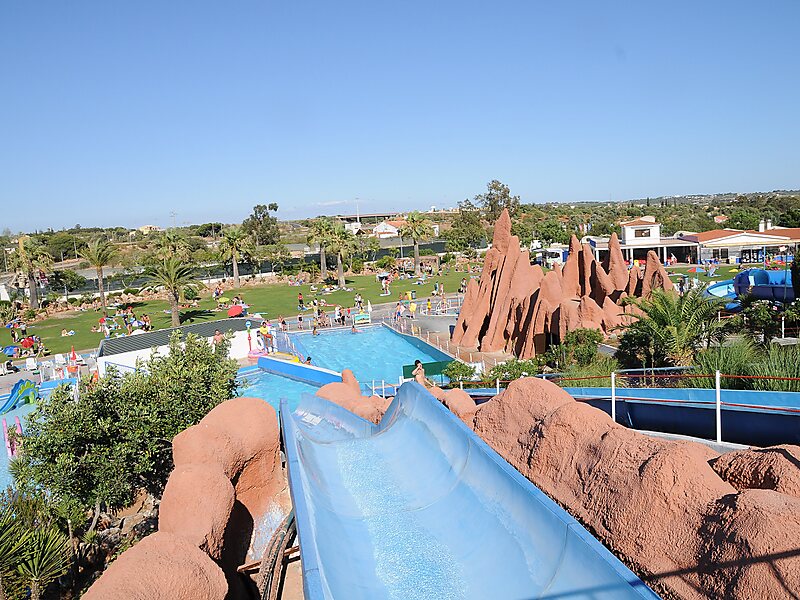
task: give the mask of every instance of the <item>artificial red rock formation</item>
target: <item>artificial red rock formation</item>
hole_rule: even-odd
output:
[[[177,536],[163,532],[156,532],[142,540],[118,557],[82,597],[88,600],[150,600],[164,598],[175,600],[224,600],[228,592],[228,585],[222,570],[212,559],[196,546]]]
[[[185,540],[204,551],[213,559],[218,560],[222,557],[223,541],[225,532],[235,500],[235,492],[231,482],[216,465],[196,464],[177,466],[171,474],[162,497],[159,514],[159,531],[170,533]]]
[[[279,449],[280,441],[277,415],[274,409],[260,398],[239,397],[220,404],[211,411],[196,425],[178,434],[173,441],[173,458],[176,466],[191,464],[216,464],[231,481],[235,481],[236,500],[243,504],[254,518],[260,517],[269,505],[276,491],[283,486]]]
[[[727,481],[738,490],[753,489],[768,489],[800,498],[800,447],[795,445],[781,445],[772,447],[747,449],[724,454],[712,462],[712,466],[722,479]]]
[[[770,490],[747,490],[738,494],[734,485],[767,485],[787,491],[795,490],[795,480],[787,464],[796,469],[797,446],[736,452],[719,458],[713,450],[698,443],[669,441],[644,435],[615,424],[604,412],[576,401],[559,387],[535,377],[513,381],[505,391],[477,408],[473,422],[475,432],[537,486],[569,510],[635,569],[649,576],[649,583],[671,596],[686,598],[790,598],[789,591],[800,589],[800,499]],[[729,482],[717,475],[714,468],[726,477],[740,467],[740,479]]]
[[[477,408],[475,401],[468,393],[461,389],[457,388],[445,390],[435,387],[429,390],[433,396],[442,402],[442,404],[450,410],[472,429],[473,425],[474,417]]]
[[[770,490],[746,490],[741,493],[723,498],[716,504],[702,533],[704,546],[700,561],[703,566],[701,580],[706,597],[743,599],[768,598],[797,598],[800,585],[800,499]]]
[[[198,424],[183,431],[173,439],[173,457],[175,465],[165,488],[159,514],[159,531],[126,551],[90,589],[86,598],[166,598],[210,600],[223,597],[239,598],[247,592],[235,568],[244,562],[254,526],[272,505],[282,503],[278,498],[285,485],[281,469],[278,422],[275,410],[262,399],[241,397],[222,403],[209,412]]]
[[[378,423],[390,404],[390,400],[377,396],[363,396],[358,382],[351,370],[345,368],[342,372],[342,382],[335,382],[324,385],[317,391],[316,395],[330,401],[371,422]]]
[[[625,296],[648,296],[655,289],[672,289],[672,284],[654,252],[649,252],[643,274],[636,266],[628,271],[617,236],[610,236],[608,256],[602,265],[596,260],[593,249],[572,235],[569,254],[562,268],[558,266],[544,275],[540,267],[531,267],[528,252],[520,249],[518,237],[511,235],[511,222],[507,211],[503,211],[495,226],[492,248],[487,252],[479,283],[469,282],[460,314],[451,337],[453,343],[462,347],[486,352],[505,351],[526,359],[545,351],[549,344],[557,342],[568,332],[578,328],[593,328],[608,334],[625,321],[622,314],[633,315],[633,309],[624,308],[619,304]]]

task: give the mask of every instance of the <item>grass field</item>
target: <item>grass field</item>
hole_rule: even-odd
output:
[[[98,311],[71,311],[56,315],[43,321],[29,324],[28,333],[40,336],[53,354],[68,352],[73,345],[78,352],[96,349],[104,335],[90,331],[93,325],[97,325],[102,313]],[[380,286],[373,275],[360,275],[347,278],[347,287],[354,291],[339,291],[319,296],[331,304],[340,304],[345,307],[353,306],[354,295],[360,291],[365,303],[369,300],[373,305],[397,300],[399,293],[416,290],[418,298],[425,298],[432,293],[435,280],[444,285],[445,293],[456,292],[464,272],[451,272],[447,275],[432,279],[424,285],[415,285],[412,280],[395,281],[391,287],[391,297],[380,297]],[[250,307],[250,313],[259,312],[273,319],[281,315],[289,319],[297,316],[297,295],[301,290],[308,306],[314,296],[309,285],[291,286],[284,284],[267,284],[257,287],[246,287],[239,290],[227,290],[224,295],[230,298],[239,294]],[[193,323],[220,319],[226,316],[225,311],[215,311],[216,305],[207,291],[199,302],[199,307],[181,311],[181,323]],[[164,311],[170,307],[166,301],[151,301],[133,304],[137,317],[148,313],[155,329],[171,327],[170,315]],[[0,332],[0,347],[12,344],[9,329]],[[60,336],[62,329],[75,330],[75,335],[64,337]],[[109,315],[113,314],[114,309],[109,309]]]
[[[103,338],[103,334],[90,332],[91,327],[97,324],[101,314],[95,311],[81,312],[74,311],[60,314],[41,322],[29,325],[29,332],[40,336],[52,353],[68,352],[73,345],[79,351],[96,349]],[[451,272],[422,286],[412,284],[412,280],[397,281],[391,286],[392,297],[381,297],[379,285],[373,275],[360,275],[347,278],[347,286],[354,291],[338,291],[323,296],[329,304],[338,303],[345,307],[352,306],[355,293],[360,291],[365,301],[369,300],[374,304],[396,301],[399,293],[415,289],[419,299],[431,295],[436,280],[444,284],[446,293],[456,291],[464,272]],[[297,315],[297,293],[301,290],[308,304],[314,298],[309,285],[293,286],[282,284],[267,284],[260,286],[226,291],[225,295],[229,297],[239,294],[251,307],[250,312],[260,312],[272,319],[282,315],[290,319]],[[199,307],[181,311],[181,323],[194,323],[219,319],[226,316],[225,312],[215,311],[216,306],[207,291],[199,303]],[[169,327],[171,323],[169,314],[163,311],[169,308],[167,301],[151,301],[133,305],[137,316],[149,314],[156,329]],[[689,266],[671,267],[667,269],[673,281],[685,274],[706,283],[733,278],[739,269],[736,265],[721,265],[712,279],[705,273],[688,273]],[[10,332],[0,332],[0,346],[11,344]],[[61,329],[74,330],[75,336],[61,337]]]

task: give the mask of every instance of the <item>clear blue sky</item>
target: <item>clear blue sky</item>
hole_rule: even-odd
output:
[[[621,199],[674,194],[800,188],[800,47],[797,43],[800,2],[569,2],[437,0],[376,1],[69,1],[35,2],[9,1],[0,3],[0,228],[26,229],[83,225],[169,225],[174,210],[177,222],[241,221],[256,203],[278,202],[282,219],[355,211],[354,198],[361,198],[361,212],[450,205],[481,192],[491,178],[501,179],[527,202]]]

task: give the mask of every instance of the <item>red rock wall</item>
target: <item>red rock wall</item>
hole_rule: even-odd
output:
[[[88,591],[85,597],[89,599],[167,598],[201,600],[247,597],[241,580],[236,573],[236,567],[244,563],[253,528],[285,484],[281,470],[279,426],[275,410],[261,399],[244,397],[230,400],[217,406],[196,425],[178,434],[173,441],[174,469],[166,485],[159,510],[159,530],[122,554]]]
[[[627,296],[647,296],[655,289],[671,290],[673,286],[655,253],[649,252],[643,273],[635,266],[629,271],[625,263],[617,235],[612,233],[607,259],[602,264],[597,261],[589,244],[581,245],[574,235],[570,242],[570,252],[562,269],[556,268],[544,275],[541,268],[530,265],[528,252],[520,249],[518,237],[511,235],[511,221],[507,211],[503,211],[495,226],[492,248],[487,252],[480,281],[469,281],[463,305],[451,338],[453,343],[464,348],[490,352],[505,350],[525,359],[545,351],[550,342],[562,339],[567,332],[580,328],[592,328],[608,333],[625,321],[626,315],[619,302]]]
[[[514,381],[505,391],[476,409],[471,427],[493,448],[535,484],[570,511],[640,574],[650,575],[649,582],[657,589],[682,598],[785,598],[800,591],[800,498],[796,498],[800,448],[791,446],[736,452],[720,457],[704,444],[669,441],[643,435],[614,423],[604,412],[577,401],[553,384],[533,377]],[[747,487],[770,488],[756,491]],[[453,411],[463,419],[463,411]]]
[[[362,396],[359,383],[350,369],[343,369],[342,374],[342,382],[336,382],[324,385],[317,391],[316,395],[330,401],[371,422],[378,423],[388,408],[391,400],[376,396]]]

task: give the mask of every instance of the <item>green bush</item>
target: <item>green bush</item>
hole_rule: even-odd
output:
[[[512,380],[527,376],[533,376],[539,373],[539,366],[537,360],[520,360],[513,358],[503,363],[499,363],[492,367],[484,378],[490,381],[498,379],[502,381]]]
[[[395,259],[391,256],[387,255],[378,259],[375,263],[377,268],[386,269],[391,269],[395,264]]]
[[[139,293],[141,289],[137,288],[126,288],[123,290],[123,294],[130,295],[135,295]]]
[[[352,272],[357,274],[363,272],[364,265],[365,261],[359,258],[354,258],[351,264],[351,268]]]
[[[733,341],[725,345],[704,350],[697,354],[694,361],[697,368],[693,373],[706,376],[681,380],[682,384],[691,387],[698,387],[705,388],[714,387],[716,381],[707,376],[712,375],[718,370],[723,374],[734,375],[751,375],[753,366],[761,359],[759,351],[750,339],[742,338]],[[731,378],[722,378],[721,385],[727,389],[751,389],[751,380],[747,380]]]
[[[461,361],[456,360],[449,363],[443,370],[443,374],[451,380],[456,382],[469,380],[473,378],[475,374],[475,368]]]
[[[35,319],[37,315],[37,311],[35,309],[29,308],[27,309],[26,309],[22,312],[22,316],[23,320],[28,321]]]
[[[171,440],[179,432],[196,423],[215,406],[235,395],[237,363],[227,358],[228,343],[220,345],[215,349],[204,339],[189,334],[183,344],[179,333],[170,337],[169,354],[165,356],[155,354],[136,372],[122,375],[112,370],[96,383],[86,378],[80,382],[80,402],[74,402],[71,389],[61,386],[39,404],[27,419],[24,451],[13,472],[18,488],[25,493],[46,490],[49,495],[76,503],[87,509],[101,503],[111,510],[129,505],[138,490],[143,489],[159,495],[172,468]]]
[[[186,300],[191,301],[199,298],[199,293],[194,286],[188,286],[183,289],[183,295]]]
[[[586,367],[592,364],[598,357],[597,347],[604,339],[602,333],[596,329],[579,328],[566,334],[562,343],[550,347],[542,358],[543,362],[558,370],[565,370],[574,366]]]

